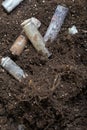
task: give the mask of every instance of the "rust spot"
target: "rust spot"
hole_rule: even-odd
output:
[[[38,37],[36,33],[33,39],[35,40],[33,41],[37,41],[37,37]]]

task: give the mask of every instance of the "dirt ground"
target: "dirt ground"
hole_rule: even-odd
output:
[[[87,0],[24,0],[16,9],[9,14],[6,13],[4,9],[0,6],[0,57],[9,56],[29,75],[27,79],[21,83],[17,81],[7,72],[0,66],[0,130],[87,130]],[[46,60],[36,52],[29,40],[28,43],[20,57],[13,57],[9,50],[11,46],[22,30],[20,24],[26,19],[34,16],[40,20],[42,24],[40,30],[41,34],[44,36],[50,21],[58,4],[65,5],[69,8],[69,12],[66,18],[59,34],[57,38],[53,43],[49,43],[47,47],[52,52],[52,56],[47,60]],[[79,32],[78,34],[72,36],[68,34],[68,28],[72,26],[72,25],[76,25]],[[3,0],[0,0],[0,5],[1,5]]]

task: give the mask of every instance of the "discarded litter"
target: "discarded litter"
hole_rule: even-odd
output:
[[[47,42],[49,40],[52,42],[55,40],[60,30],[66,16],[68,11],[68,8],[66,7],[64,7],[60,5],[58,5],[53,16],[49,26],[46,33],[44,37],[44,41]]]
[[[75,25],[72,26],[72,27],[68,29],[69,33],[69,34],[73,35],[77,33],[78,33],[78,31]]]
[[[26,35],[25,36],[24,31],[22,31],[22,33],[20,35],[16,40],[10,49],[11,53],[14,55],[20,56],[19,55],[21,54],[25,47],[28,41],[28,39]],[[26,20],[20,25],[23,26],[29,23],[29,22],[33,22],[38,29],[41,25],[41,23],[37,18],[33,17],[31,18]]]
[[[11,57],[4,57],[6,58],[2,58],[1,61],[1,66],[10,73],[13,77],[21,82],[22,79],[27,77],[28,75],[25,73],[24,72],[14,61],[9,58]]]
[[[29,23],[30,22],[34,23],[37,28],[39,28],[41,26],[41,22],[36,18],[34,17],[32,17],[24,21],[21,25],[22,26],[23,26]]]
[[[21,54],[25,47],[28,41],[28,38],[24,35],[23,31],[21,34],[16,40],[10,49],[11,53],[14,55],[20,56],[19,55]]]
[[[43,55],[49,57],[51,55],[48,50],[45,46],[45,44],[43,38],[37,28],[33,22],[29,21],[28,23],[24,24],[24,27],[22,23],[23,29],[25,32],[27,36],[35,48],[38,52],[42,52]]]
[[[23,0],[6,0],[2,2],[2,5],[7,12],[10,13],[14,8],[20,4]]]

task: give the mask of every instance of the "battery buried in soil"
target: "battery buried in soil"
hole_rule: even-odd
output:
[[[27,37],[23,34],[25,33],[21,33],[21,34],[16,40],[10,49],[10,50],[13,55],[15,55],[19,56],[23,51],[28,41]]]
[[[5,10],[9,13],[20,4],[23,0],[6,0],[2,2],[2,5]]]
[[[52,42],[56,39],[59,32],[63,23],[66,16],[68,12],[68,8],[66,7],[64,7],[60,5],[58,5],[52,18],[50,24],[44,37],[44,41],[47,42],[48,40]]]
[[[28,75],[25,73],[24,72],[14,61],[9,58],[11,57],[4,57],[6,58],[2,58],[1,61],[1,66],[6,70],[16,79],[21,82],[24,77],[25,79]]]
[[[30,21],[31,22],[26,23],[23,27],[23,29],[25,32],[27,36],[33,45],[35,49],[39,52],[40,52],[45,56],[49,57],[51,55],[47,48],[45,47],[45,43],[42,36],[41,35],[34,23]]]
[[[13,55],[15,55],[20,56],[20,55],[23,51],[28,41],[28,39],[25,33],[24,32],[23,30],[20,35],[16,40],[12,46],[11,46],[10,50]],[[41,23],[37,18],[33,17],[29,19],[28,19],[23,22],[21,26],[23,26],[29,22],[33,22],[38,29],[41,25]]]

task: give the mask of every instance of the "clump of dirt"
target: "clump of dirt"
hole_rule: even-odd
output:
[[[86,101],[87,97],[87,41],[87,9],[86,4],[87,6],[87,1],[85,0],[70,1],[66,0],[52,0],[46,1],[34,0],[30,1],[26,0],[19,5],[16,9],[9,14],[6,13],[4,9],[0,7],[0,56],[9,56],[29,75],[26,80],[21,83],[17,81],[7,72],[0,66],[0,129],[3,130],[52,130],[73,130],[77,129],[82,130],[87,130],[87,105]],[[49,42],[47,46],[50,51],[52,55],[48,60],[39,55],[33,47],[29,40],[25,49],[20,57],[13,57],[9,50],[11,46],[22,30],[20,25],[24,20],[33,16],[38,18],[42,23],[40,30],[41,34],[44,35],[54,12],[58,4],[65,5],[69,8],[69,12],[59,34],[56,40],[52,43]],[[68,28],[72,26],[72,25],[76,25],[77,29],[78,29],[79,33],[73,36],[68,34]],[[2,0],[1,0],[0,4],[1,6]]]

